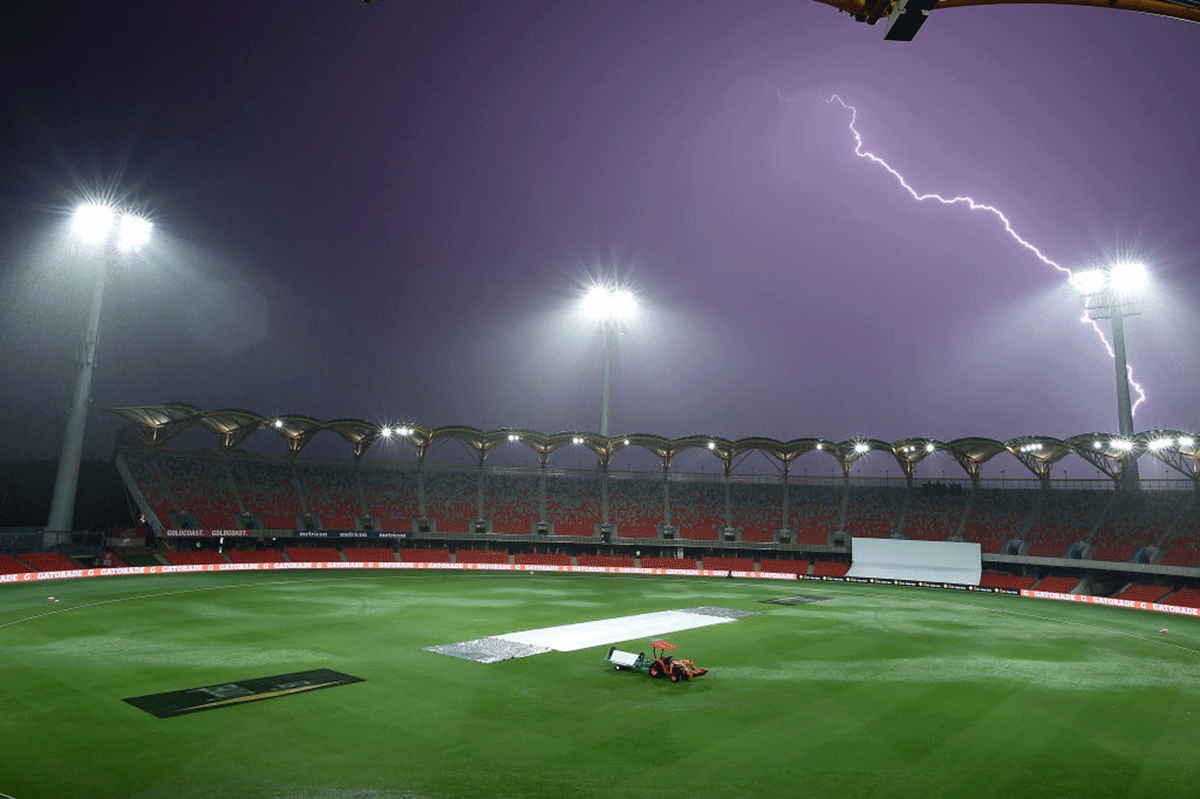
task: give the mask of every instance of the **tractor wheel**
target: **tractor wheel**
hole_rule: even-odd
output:
[[[661,666],[657,663],[652,663],[649,669],[649,673],[651,677],[656,678],[661,676]]]
[[[683,680],[690,680],[691,676],[690,672],[689,672],[685,670],[681,672],[681,676]]]

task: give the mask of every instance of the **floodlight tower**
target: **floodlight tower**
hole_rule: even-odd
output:
[[[584,299],[584,308],[591,315],[600,319],[605,336],[602,381],[600,435],[607,438],[609,434],[609,410],[611,387],[611,366],[613,339],[615,333],[619,331],[620,322],[632,316],[637,306],[635,297],[630,290],[598,285],[590,289]]]
[[[88,249],[93,258],[94,279],[87,323],[79,351],[74,389],[58,466],[46,533],[68,533],[72,528],[77,483],[84,436],[106,274],[113,248],[123,252],[135,251],[149,241],[152,225],[148,220],[126,213],[119,213],[107,205],[92,204],[79,206],[73,215],[72,232]]]
[[[1082,296],[1086,315],[1093,320],[1110,320],[1111,324],[1117,384],[1117,399],[1119,432],[1123,440],[1130,441],[1134,433],[1131,400],[1124,334],[1124,317],[1141,313],[1141,293],[1148,277],[1145,265],[1133,262],[1118,262],[1106,267],[1075,272],[1070,280]],[[1136,457],[1131,457],[1122,465],[1121,482],[1124,488],[1137,488],[1140,481]]]

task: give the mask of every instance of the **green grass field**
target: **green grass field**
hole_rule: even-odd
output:
[[[0,741],[0,793],[19,799],[54,797],[644,797],[691,799],[762,796],[868,797],[1200,797],[1200,620],[1135,611],[1000,596],[826,583],[502,573],[324,571],[111,578],[0,586]],[[604,665],[605,646],[484,665],[423,651],[423,647],[525,629],[702,605],[757,611],[762,615],[665,636],[711,673],[693,682],[674,684]],[[324,667],[364,678],[364,682],[160,720],[120,700],[129,697]],[[762,601],[797,594],[828,596],[831,600],[792,607]],[[634,640],[622,648],[647,651],[647,641]]]

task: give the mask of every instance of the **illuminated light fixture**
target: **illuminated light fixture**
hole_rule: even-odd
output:
[[[123,250],[137,250],[149,241],[153,226],[151,222],[145,219],[125,214],[121,218],[119,228],[118,247]]]
[[[926,444],[925,451],[928,453],[933,453],[936,448],[933,442],[929,442]]]
[[[1107,273],[1101,269],[1089,269],[1075,272],[1071,275],[1070,282],[1081,294],[1089,295],[1098,293],[1104,289],[1108,281]]]
[[[72,230],[86,242],[92,244],[98,243],[106,237],[113,221],[113,210],[108,206],[96,204],[78,206],[72,220]]]
[[[1148,448],[1152,451],[1157,451],[1172,445],[1173,439],[1165,437],[1161,438],[1155,439],[1148,444]]]
[[[1133,449],[1133,442],[1127,439],[1114,439],[1110,442],[1110,446],[1114,449],[1120,451],[1129,451]]]
[[[863,454],[869,451],[869,445],[864,442],[858,442],[854,444],[853,449],[855,453]]]
[[[380,435],[385,438],[387,438],[391,436],[393,432],[391,427],[387,426],[383,426],[380,431]]]
[[[273,422],[273,426],[277,429],[281,429],[283,426],[283,421],[277,417]]]
[[[716,447],[716,443],[712,441],[708,441],[707,448],[710,450],[715,450]]]
[[[514,442],[520,440],[520,436],[515,433],[510,433],[507,437],[508,440]]]
[[[407,437],[413,435],[415,431],[412,427],[404,426],[397,429],[400,436]]]
[[[816,450],[823,450],[823,444],[821,443],[817,443],[815,447]]]
[[[577,445],[582,444],[584,440],[581,436],[576,436],[572,438],[572,443]]]
[[[1102,448],[1102,444],[1099,440],[1095,440],[1093,444],[1093,448],[1096,449],[1100,449]]]
[[[629,439],[627,438],[625,439],[624,440],[624,445],[628,446],[631,443]]]
[[[636,299],[631,291],[624,289],[616,289],[598,285],[591,288],[585,296],[583,302],[584,308],[590,315],[601,318],[618,320],[627,318],[633,315],[637,306]]]
[[[1109,286],[1118,293],[1129,293],[1137,291],[1144,287],[1148,279],[1148,274],[1144,264],[1136,262],[1125,262],[1112,265],[1110,269],[1108,278]]]
[[[1184,448],[1189,448],[1193,446],[1195,442],[1193,438],[1189,436],[1183,436],[1178,439],[1178,446]]]

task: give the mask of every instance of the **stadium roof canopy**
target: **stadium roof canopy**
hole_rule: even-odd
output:
[[[1010,4],[1045,4],[1090,6],[1139,12],[1195,22],[1200,22],[1200,0],[939,0],[853,0],[817,0],[849,14],[856,20],[873,25],[881,20],[886,20],[884,39],[903,41],[911,41],[934,10],[971,6]],[[1036,24],[1035,18],[1030,24]]]
[[[211,433],[219,451],[228,451],[258,430],[269,430],[282,437],[291,456],[298,455],[317,433],[328,429],[347,441],[358,459],[378,440],[399,438],[411,444],[419,460],[423,460],[432,445],[447,440],[458,441],[476,454],[481,465],[493,448],[504,442],[523,444],[533,450],[544,468],[551,454],[565,446],[584,446],[596,455],[600,466],[606,469],[614,454],[628,447],[640,447],[656,455],[665,471],[678,454],[693,449],[711,452],[728,474],[738,458],[756,450],[778,460],[785,474],[798,456],[820,451],[837,461],[846,476],[856,461],[875,452],[885,452],[895,459],[910,482],[917,463],[935,452],[948,452],[972,480],[977,480],[983,463],[1007,451],[1045,483],[1052,465],[1071,453],[1082,458],[1115,480],[1120,478],[1124,464],[1147,453],[1200,485],[1200,434],[1158,429],[1127,437],[1104,433],[1081,434],[1065,440],[1047,436],[1023,436],[1004,441],[980,437],[967,437],[944,442],[929,438],[907,438],[892,442],[867,437],[837,442],[816,436],[785,441],[764,437],[750,437],[734,440],[711,435],[691,435],[673,439],[646,433],[609,437],[578,431],[548,434],[533,430],[513,428],[486,431],[467,426],[424,427],[420,425],[382,425],[357,418],[322,421],[306,415],[264,416],[241,408],[206,411],[185,403],[108,409],[126,419],[145,446],[154,448],[196,424]]]

